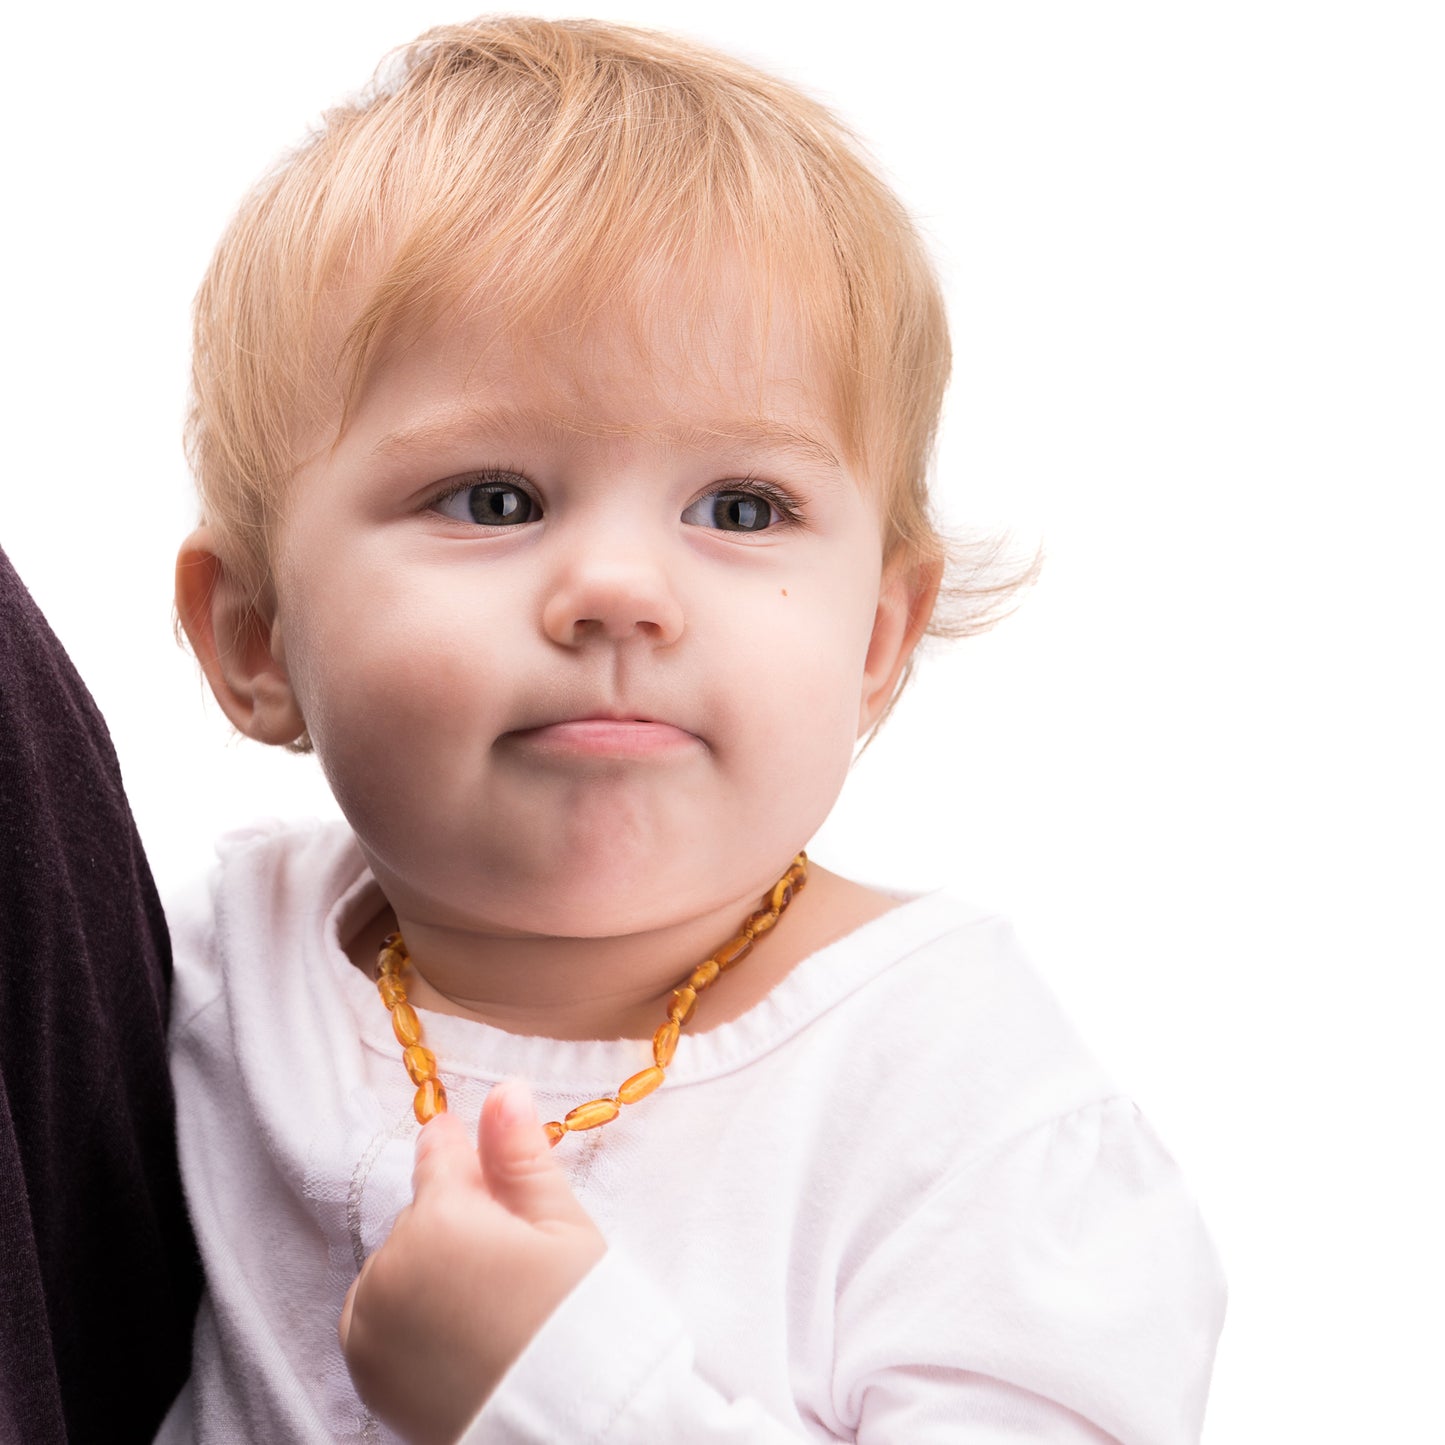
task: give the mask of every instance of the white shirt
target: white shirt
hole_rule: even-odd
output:
[[[766,1000],[737,1020],[684,1038],[662,1089],[603,1129],[558,1146],[577,1194],[608,1240],[609,1253],[534,1338],[468,1432],[468,1442],[898,1442],[1102,1442],[1178,1445],[1197,1440],[1224,1300],[1218,1264],[1178,1170],[1132,1105],[1110,1086],[998,920],[938,894],[909,901],[800,963]],[[409,1196],[415,1134],[410,1085],[375,985],[349,963],[339,944],[356,909],[375,910],[376,887],[344,825],[260,829],[228,840],[210,887],[172,910],[176,965],[172,1033],[182,1169],[209,1286],[196,1331],[193,1378],[159,1438],[218,1442],[392,1439],[354,1395],[335,1332],[346,1289]],[[651,1061],[647,1041],[567,1042],[520,1035],[430,1012],[422,1020],[456,1113],[473,1126],[486,1090],[505,1076],[527,1077],[545,1118],[604,1093]]]

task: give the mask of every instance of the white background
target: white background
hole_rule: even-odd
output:
[[[754,58],[831,100],[862,133],[931,237],[950,292],[958,362],[938,471],[941,503],[954,522],[1010,526],[1025,550],[1042,542],[1048,566],[1018,615],[993,635],[935,654],[855,776],[814,855],[866,879],[915,888],[942,884],[1009,911],[1082,1028],[1168,1138],[1199,1192],[1233,1284],[1206,1436],[1208,1443],[1440,1440],[1442,1003],[1441,494],[1445,476],[1445,52],[1438,6],[1420,3],[965,3],[941,19],[921,0],[862,10],[641,0],[601,15],[688,32]],[[328,806],[312,762],[231,743],[169,631],[170,557],[193,517],[179,448],[190,296],[224,220],[246,186],[329,102],[363,82],[383,50],[458,12],[413,0],[249,0],[245,6],[57,6],[8,23],[5,452],[0,535],[110,719],[136,811],[163,888],[201,867],[213,835],[235,821]]]

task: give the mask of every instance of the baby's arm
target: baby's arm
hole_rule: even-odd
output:
[[[1220,1306],[1217,1268],[1172,1164],[1123,1101],[1109,1101],[1030,1131],[981,1167],[953,1170],[878,1242],[839,1297],[830,1394],[841,1405],[838,1437],[873,1445],[967,1439],[980,1445],[1028,1440],[1060,1445],[1181,1445],[1196,1440]],[[425,1127],[418,1150],[416,1196],[354,1286],[340,1327],[347,1360],[362,1398],[405,1437],[421,1445],[466,1440],[589,1439],[636,1445],[672,1438],[713,1445],[795,1445],[805,1437],[750,1398],[728,1398],[698,1372],[684,1324],[663,1292],[627,1259],[610,1254],[552,1158],[523,1086],[508,1084],[488,1096],[474,1152],[457,1122],[446,1115]]]
[[[510,1082],[494,1088],[484,1102],[475,1150],[455,1116],[442,1114],[425,1126],[418,1141],[413,1202],[400,1213],[387,1240],[366,1263],[349,1293],[339,1326],[343,1352],[358,1392],[372,1410],[414,1445],[449,1445],[457,1440],[594,1438],[630,1442],[682,1439],[712,1445],[801,1445],[802,1438],[749,1399],[728,1400],[694,1371],[692,1348],[671,1305],[644,1275],[607,1253],[604,1239],[575,1197],[546,1140],[524,1084]],[[527,1365],[508,1404],[499,1399],[478,1419],[484,1405],[545,1323],[549,1337],[545,1360]],[[557,1309],[575,1291],[578,1309]]]
[[[551,1153],[524,1085],[509,1083],[494,1088],[485,1100],[474,1150],[455,1115],[441,1114],[425,1127],[418,1142],[413,1202],[401,1212],[384,1246],[368,1259],[347,1298],[340,1325],[342,1347],[357,1390],[368,1405],[407,1439],[422,1445],[456,1441],[538,1328],[605,1253],[605,1241],[575,1197]]]

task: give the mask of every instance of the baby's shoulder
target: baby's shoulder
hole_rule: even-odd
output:
[[[1002,916],[940,892],[907,900],[839,943],[840,967],[854,970],[858,987],[839,1003],[837,1026],[849,1032],[861,1057],[878,1060],[877,1073],[910,1088],[936,1088],[959,1107],[994,1113],[1016,1125],[1062,1113],[1117,1092],[1115,1085],[1077,1033],[1047,982],[1029,959],[1011,923]],[[895,1061],[890,1069],[881,1066],[884,1055]]]
[[[774,1064],[772,1086],[791,1103],[795,1130],[816,1141],[827,1170],[858,1175],[843,1187],[860,1199],[884,1192],[899,1198],[927,1191],[941,1180],[992,1166],[1030,1136],[1052,1140],[1055,1163],[1086,1144],[1090,1128],[1100,1124],[1129,1134],[1137,1127],[1138,1113],[1078,1034],[1006,919],[943,893],[906,901],[808,960],[787,982],[797,1001],[815,990],[816,1010],[795,1016],[804,1022]]]

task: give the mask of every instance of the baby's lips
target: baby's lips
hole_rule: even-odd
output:
[[[564,718],[513,732],[508,736],[527,748],[550,754],[589,757],[647,758],[676,753],[698,746],[701,740],[690,731],[673,724],[650,718],[591,715]]]

